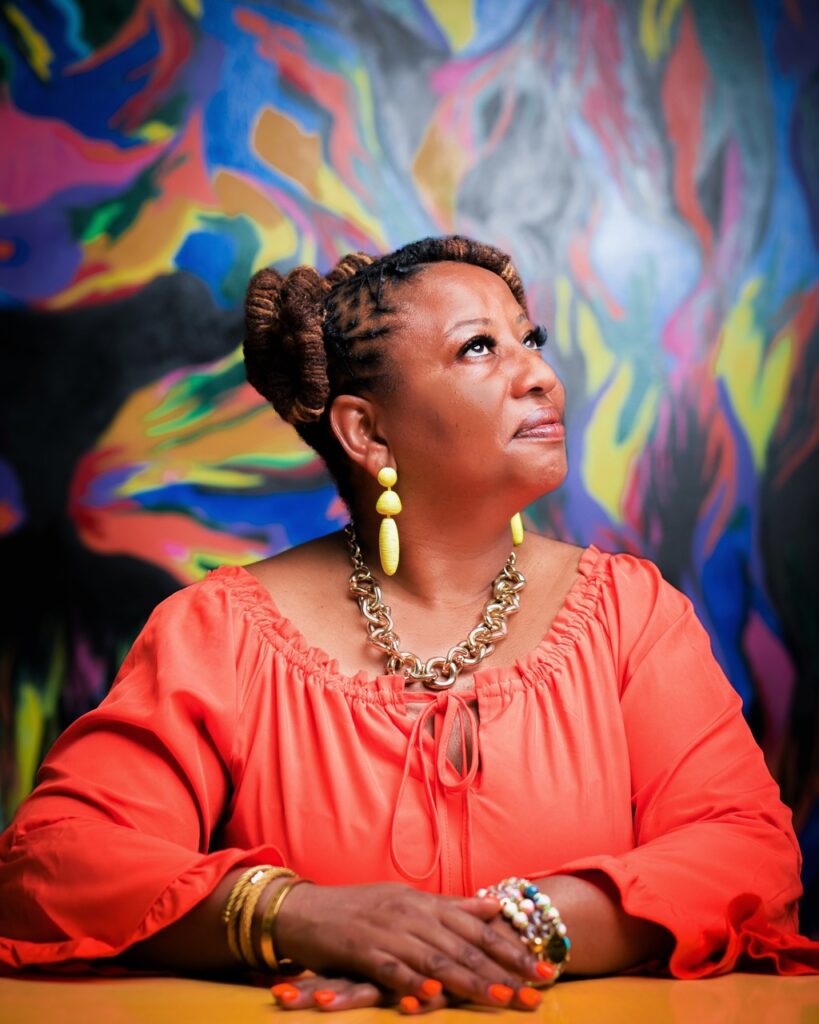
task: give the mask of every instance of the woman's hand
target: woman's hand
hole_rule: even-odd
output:
[[[445,993],[457,1000],[492,1006],[519,1004],[516,994],[525,982],[540,981],[533,959],[509,926],[498,927],[492,923],[499,915],[498,903],[489,899],[445,897],[418,891],[398,883],[335,887],[302,883],[286,896],[276,923],[276,945],[279,956],[290,958],[319,974],[372,980],[376,991],[423,1000],[425,982],[440,982]],[[372,1005],[379,1000],[365,988],[346,995],[351,999],[373,999],[362,1005]],[[295,1005],[303,1009],[301,998]]]

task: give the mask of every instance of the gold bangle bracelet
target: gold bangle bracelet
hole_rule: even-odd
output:
[[[243,872],[234,884],[228,896],[222,915],[222,920],[226,927],[227,941],[231,952],[235,959],[241,962],[243,958],[236,939],[236,932],[237,920],[247,892],[254,879],[259,880],[260,874],[273,866],[270,865],[255,865]]]
[[[263,891],[276,874],[276,868],[269,867],[264,870],[256,873],[251,879],[242,902],[241,908],[237,914],[236,929],[239,948],[242,958],[249,967],[258,968],[260,964],[253,948],[252,937],[253,916],[256,905]]]
[[[239,895],[246,882],[259,868],[259,866],[253,866],[242,873],[234,883],[230,891],[222,913],[222,920],[225,925],[229,924],[238,903]]]
[[[260,941],[260,948],[261,958],[265,966],[272,971],[281,971],[287,973],[301,973],[302,969],[291,960],[279,961],[275,950],[274,937],[275,924],[282,905],[286,897],[294,887],[309,880],[301,878],[296,878],[284,884],[275,894],[265,909],[261,924]]]
[[[250,878],[261,868],[257,865],[245,870],[239,877],[231,889],[222,914],[222,920],[226,928],[227,942],[232,955],[236,960],[241,962],[242,958],[234,937],[234,923],[236,912],[240,907],[242,898]]]
[[[252,938],[253,920],[255,910],[259,900],[270,883],[281,877],[296,877],[295,872],[285,867],[274,867],[268,866],[261,877],[246,891],[236,922],[237,943],[240,955],[248,966],[259,968],[261,965],[255,952]]]

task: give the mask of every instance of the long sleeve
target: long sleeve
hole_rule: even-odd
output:
[[[756,961],[760,967],[793,974],[819,970],[819,946],[796,933],[801,857],[786,807],[743,718],[740,699],[725,678],[712,653],[708,637],[687,598],[665,582],[652,564],[627,556],[616,556],[613,560],[612,618],[619,625],[610,637],[621,683],[620,703],[630,760],[635,849],[619,856],[587,857],[562,866],[565,874],[595,869],[604,871],[618,887],[626,912],[666,926],[676,941],[669,968],[675,977],[705,977]]]
[[[241,692],[236,663],[240,660],[227,590],[211,578],[176,593],[157,607],[125,660],[111,690],[101,705],[72,724],[53,746],[39,773],[38,786],[0,839],[0,962],[14,967],[112,956],[180,917],[215,888],[226,872],[238,864],[282,861],[275,847],[209,852],[211,838],[231,792],[231,756]]]

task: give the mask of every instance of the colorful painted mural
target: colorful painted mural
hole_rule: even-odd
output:
[[[563,539],[645,554],[691,596],[793,811],[806,855],[804,928],[819,935],[819,49],[819,8],[805,0],[633,0],[310,0],[283,2],[220,0],[54,0],[44,3],[0,4],[0,294],[3,342],[0,361],[0,551],[13,606],[0,629],[0,790],[6,818],[31,786],[40,757],[60,729],[103,696],[125,651],[156,601],[218,564],[248,562],[336,527],[345,514],[321,465],[245,384],[240,355],[242,297],[250,273],[263,265],[331,264],[346,250],[385,251],[414,238],[456,231],[490,241],[514,254],[538,318],[550,326],[551,358],[567,385],[570,477],[562,489],[528,510],[532,521]]]

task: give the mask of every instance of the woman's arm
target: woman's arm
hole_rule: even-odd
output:
[[[797,934],[796,906],[801,893],[799,851],[787,809],[744,720],[740,700],[714,658],[707,635],[688,599],[665,582],[654,565],[629,556],[612,558],[612,590],[602,598],[610,602],[611,643],[618,670],[621,723],[627,743],[633,814],[634,848],[618,853],[603,852],[544,867],[539,873],[598,880],[604,875],[626,914],[666,928],[675,938],[668,965],[673,976],[694,978],[718,974],[755,959],[782,973],[806,973],[819,969],[819,946]],[[576,967],[585,951],[579,946],[572,948]],[[551,895],[549,879],[543,880],[544,890]]]
[[[534,881],[559,909],[572,944],[571,957],[564,973],[578,975],[605,975],[620,972],[650,961],[667,962],[674,945],[672,934],[664,927],[646,919],[632,916],[624,911],[617,886],[603,873],[592,871],[575,875],[555,875]]]

